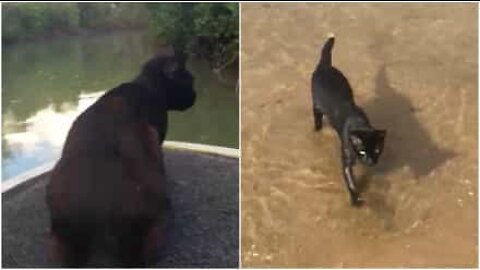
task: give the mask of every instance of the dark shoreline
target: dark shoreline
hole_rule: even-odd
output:
[[[5,41],[2,37],[2,46],[8,47],[27,43],[38,42],[45,42],[55,40],[60,40],[65,38],[82,37],[91,37],[101,35],[106,35],[116,33],[125,33],[132,32],[149,31],[149,26],[138,26],[136,27],[108,27],[92,29],[80,29],[73,31],[58,31],[54,32],[46,33],[33,37],[28,38],[18,39],[14,41]]]

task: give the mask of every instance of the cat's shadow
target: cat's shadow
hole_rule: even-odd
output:
[[[384,64],[379,70],[376,77],[375,90],[376,97],[363,107],[369,116],[372,123],[376,128],[385,128],[387,131],[385,142],[384,151],[379,162],[372,171],[370,170],[359,178],[359,185],[361,189],[368,192],[371,188],[381,192],[375,192],[373,201],[376,201],[375,206],[386,200],[382,198],[387,192],[391,184],[388,180],[388,173],[401,169],[410,169],[415,179],[419,180],[429,174],[449,159],[455,156],[454,152],[450,150],[438,147],[432,140],[427,129],[425,129],[415,115],[418,110],[414,107],[408,97],[401,94],[401,91],[392,87],[388,79],[386,66]],[[382,208],[388,207],[385,203]],[[383,178],[378,182],[377,178]],[[371,176],[375,175],[375,179]]]

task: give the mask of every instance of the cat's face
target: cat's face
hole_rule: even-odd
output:
[[[350,132],[350,141],[357,156],[362,163],[369,166],[375,165],[377,163],[380,156],[383,151],[384,141],[386,134],[386,130],[354,130]]]
[[[175,110],[182,111],[192,107],[196,99],[196,94],[194,88],[194,79],[191,73],[185,68],[186,60],[186,56],[182,53],[176,53],[172,51],[161,51],[160,53],[145,64],[142,72],[153,81],[159,82],[157,84],[158,90],[166,91],[166,101],[168,110]],[[159,77],[162,80],[158,80]]]

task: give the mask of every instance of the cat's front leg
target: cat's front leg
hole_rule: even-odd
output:
[[[314,121],[315,126],[314,130],[316,131],[321,130],[322,126],[323,115],[322,111],[318,107],[314,105],[313,107]]]
[[[352,206],[361,206],[364,202],[358,190],[356,185],[355,178],[352,167],[355,163],[355,159],[354,155],[348,147],[342,146],[342,165],[344,179],[348,189],[350,196]]]

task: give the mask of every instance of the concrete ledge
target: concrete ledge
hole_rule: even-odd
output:
[[[239,151],[238,149],[216,146],[193,143],[189,143],[173,141],[165,141],[163,145],[164,148],[178,150],[182,150],[191,151],[210,154],[214,154],[229,157],[235,158],[239,158]]]
[[[165,141],[162,146],[166,149],[197,152],[207,154],[211,154],[235,158],[239,158],[239,150],[237,149],[202,144],[181,142],[173,141]],[[52,170],[58,160],[57,160],[41,165],[12,178],[2,181],[2,194],[12,189],[19,187],[29,181],[35,178]]]
[[[52,170],[56,163],[58,161],[56,160],[39,166],[25,172],[19,175],[4,181],[2,181],[2,193],[4,193],[15,188],[19,187],[24,184],[35,178]]]

